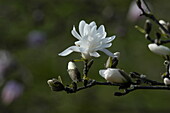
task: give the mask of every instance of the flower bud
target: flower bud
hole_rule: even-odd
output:
[[[159,22],[167,31],[168,29],[167,23],[163,20],[159,20]],[[162,28],[160,26],[159,28],[162,34],[166,34]]]
[[[151,51],[156,54],[165,56],[170,55],[170,49],[167,47],[162,45],[158,45],[154,43],[153,44],[149,44],[148,47],[150,50]]]
[[[164,84],[166,85],[170,85],[170,79],[166,77],[163,79]]]
[[[169,33],[170,31],[170,23],[168,22],[167,21],[167,27]]]
[[[47,82],[52,91],[61,91],[65,89],[63,84],[59,81],[56,79],[54,78],[47,81]]]
[[[151,24],[150,20],[146,20],[144,27],[146,33],[149,34],[152,28],[152,24]]]
[[[69,75],[73,82],[77,82],[81,81],[81,77],[80,73],[77,68],[74,62],[72,61],[71,60],[68,64],[68,70],[67,70]]]
[[[105,67],[106,68],[115,68],[118,64],[118,60],[120,56],[120,52],[115,52],[114,55],[114,57],[109,57],[106,62]]]
[[[108,68],[104,70],[100,70],[99,73],[100,75],[108,81],[114,83],[127,83],[131,82],[131,80],[129,76],[123,71],[119,69],[115,68]]]

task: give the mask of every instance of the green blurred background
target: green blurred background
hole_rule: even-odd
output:
[[[80,58],[79,53],[74,53],[66,57],[59,57],[58,53],[62,51],[74,43],[75,39],[70,33],[74,24],[78,28],[79,21],[84,20],[88,23],[94,20],[99,25],[104,24],[107,32],[107,36],[116,35],[117,37],[113,42],[112,47],[108,49],[113,52],[120,51],[121,53],[120,61],[118,67],[123,68],[127,73],[134,71],[145,74],[150,78],[158,81],[162,81],[159,75],[165,71],[162,58],[150,52],[147,47],[148,41],[144,39],[144,35],[137,31],[134,27],[135,24],[142,26],[146,18],[141,18],[135,21],[129,20],[127,18],[130,5],[133,0],[0,0],[0,49],[3,50],[9,51],[16,60],[20,64],[30,73],[31,79],[21,96],[10,104],[5,106],[1,101],[0,104],[0,113],[81,113],[91,113],[89,112],[98,113],[145,113],[161,113],[159,112],[169,113],[170,109],[169,104],[170,96],[170,92],[168,91],[139,90],[122,97],[115,97],[112,93],[119,90],[116,87],[98,86],[72,94],[67,94],[63,92],[56,93],[51,91],[46,82],[49,79],[59,76],[61,76],[65,84],[70,84],[71,82],[66,70],[68,61],[75,58]],[[155,15],[161,19],[170,20],[169,10],[170,10],[169,4],[170,4],[169,0],[148,0]],[[98,70],[103,68],[103,64],[107,58],[105,54],[101,53],[102,57],[95,59],[95,62],[89,73],[90,77],[100,81],[104,81],[104,79],[98,75]],[[82,68],[82,63],[78,64],[80,71]],[[41,38],[31,38],[37,36]],[[8,79],[13,79],[12,77],[8,77]]]

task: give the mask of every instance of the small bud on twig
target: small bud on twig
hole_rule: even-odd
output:
[[[65,89],[63,84],[58,80],[54,78],[47,81],[47,82],[52,91],[61,91]]]
[[[73,61],[70,61],[68,64],[68,70],[67,70],[70,77],[74,82],[78,82],[81,81],[81,77],[80,73],[75,64]]]
[[[150,20],[146,20],[144,27],[146,33],[149,34],[152,28],[152,24],[151,24]]]

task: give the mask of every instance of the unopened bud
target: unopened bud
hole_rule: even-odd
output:
[[[76,82],[81,81],[81,78],[80,73],[75,64],[73,61],[70,61],[68,64],[68,70],[67,70],[69,75],[72,80],[72,81]]]
[[[115,52],[114,55],[114,57],[109,57],[106,62],[105,67],[106,68],[115,68],[117,66],[119,57],[120,57],[120,52]]]
[[[64,86],[61,82],[54,78],[47,81],[47,82],[52,91],[60,91],[64,90]]]
[[[167,27],[169,33],[170,31],[170,23],[168,22],[167,21]]]
[[[106,68],[110,68],[112,65],[112,59],[114,58],[110,57],[109,57],[106,62],[105,67]]]
[[[159,23],[162,25],[166,25],[166,22],[163,20],[159,20]]]
[[[120,55],[120,52],[115,52],[114,55],[115,58],[119,59]]]
[[[144,27],[146,33],[149,34],[152,28],[152,24],[151,24],[150,20],[146,20]]]

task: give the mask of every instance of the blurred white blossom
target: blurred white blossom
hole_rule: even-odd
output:
[[[79,24],[79,34],[76,30],[74,25],[73,28],[73,30],[71,32],[73,36],[77,39],[79,40],[75,42],[75,46],[72,46],[68,48],[59,54],[61,56],[66,56],[73,52],[80,52],[82,56],[84,59],[88,59],[92,57],[98,57],[100,56],[98,52],[96,51],[101,51],[110,56],[114,56],[113,53],[112,53],[105,48],[107,48],[111,47],[112,43],[110,42],[113,41],[115,38],[115,36],[107,37],[106,36],[105,28],[102,24],[97,30],[97,26],[95,22],[94,21],[89,24],[87,24],[83,19]]]
[[[2,101],[3,103],[8,105],[9,104],[19,97],[23,92],[24,88],[23,85],[22,85],[19,83],[13,80],[9,81],[5,84],[5,85],[2,90],[2,94],[1,95]]]
[[[46,39],[46,36],[44,32],[36,31],[31,31],[28,35],[28,45],[31,47],[37,47],[45,43]]]
[[[10,66],[12,62],[12,58],[10,54],[8,54],[10,53],[4,50],[0,50],[0,82],[2,82],[3,78],[4,80],[4,75],[6,71],[7,67],[8,69],[9,67]],[[0,83],[0,84],[1,84],[2,83]]]
[[[133,22],[137,21],[140,16],[140,15],[142,12],[138,7],[136,3],[136,0],[133,0],[130,5],[129,8],[128,14],[127,15],[127,19],[132,22]],[[142,0],[141,0],[142,4],[141,4],[143,9],[146,10],[147,10],[147,9]]]

